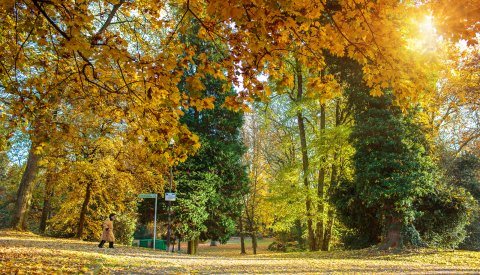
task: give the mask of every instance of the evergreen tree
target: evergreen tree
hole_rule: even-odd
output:
[[[370,97],[368,88],[363,82],[360,67],[349,59],[330,60],[336,62],[341,73],[347,77],[349,85],[345,92],[354,111],[355,124],[352,131],[351,140],[355,149],[353,160],[355,175],[353,181],[343,179],[331,201],[337,205],[340,219],[349,229],[343,237],[347,247],[355,248],[364,247],[384,241],[382,247],[401,246],[407,244],[418,246],[427,244],[432,246],[455,247],[465,238],[465,227],[471,219],[470,214],[475,208],[475,203],[468,192],[462,188],[453,188],[440,178],[440,174],[429,154],[431,150],[424,134],[424,129],[414,120],[419,110],[411,109],[404,112],[393,104],[393,95],[388,92],[379,97]]]
[[[242,159],[245,149],[240,136],[240,130],[243,124],[243,113],[230,111],[222,107],[226,97],[236,93],[233,89],[225,94],[223,87],[226,83],[207,74],[202,82],[206,89],[205,96],[216,98],[213,109],[203,110],[192,108],[184,110],[185,114],[182,119],[191,131],[200,137],[201,147],[197,154],[175,168],[175,180],[179,198],[178,205],[175,209],[178,220],[179,228],[185,228],[180,232],[191,237],[198,237],[215,241],[225,242],[235,232],[235,223],[241,214],[242,206],[242,194],[246,192],[248,178]],[[190,43],[197,46],[197,56],[203,53],[213,58],[217,58],[212,52],[212,45],[203,41],[194,35],[197,33],[194,27],[190,36],[185,38],[185,43]],[[201,213],[197,215],[185,215],[188,207],[194,201],[203,205],[197,207],[203,208],[208,215]],[[197,225],[192,229],[187,229],[181,224],[188,221]],[[183,81],[179,88],[188,93],[189,86]],[[198,68],[192,67],[190,72],[194,71]],[[189,77],[187,71],[185,78]],[[198,200],[199,195],[203,200]],[[197,232],[187,232],[192,230]]]
[[[459,187],[463,187],[471,193],[476,202],[476,207],[477,207],[473,213],[472,223],[467,226],[467,238],[461,243],[460,247],[464,249],[476,250],[480,250],[480,212],[477,205],[480,203],[480,158],[472,153],[466,153],[455,159],[448,172],[451,184],[457,188]]]
[[[349,100],[354,107],[355,124],[352,130],[351,139],[355,152],[353,159],[355,174],[353,182],[345,182],[339,185],[339,189],[333,199],[339,209],[340,217],[345,224],[352,229],[352,234],[345,237],[352,247],[363,247],[384,241],[384,247],[401,246],[403,241],[416,243],[420,243],[418,233],[414,227],[414,221],[417,213],[413,206],[414,202],[432,191],[435,183],[433,162],[428,154],[428,144],[420,126],[414,123],[415,110],[404,114],[401,109],[393,104],[393,95],[388,92],[379,97],[373,97],[369,95],[369,90],[361,80],[361,73],[350,73],[351,88],[347,92]],[[355,71],[355,64],[350,64],[345,70]]]

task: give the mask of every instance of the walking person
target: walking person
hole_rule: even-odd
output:
[[[103,222],[103,229],[102,234],[101,241],[98,246],[99,248],[103,248],[105,242],[109,242],[109,248],[114,248],[113,243],[114,245],[115,237],[113,231],[113,222],[115,219],[116,215],[112,213],[113,214],[110,214],[108,219]]]

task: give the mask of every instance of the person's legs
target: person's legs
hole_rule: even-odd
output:
[[[104,248],[103,247],[106,241],[104,240],[103,240],[99,243],[98,247],[100,248]]]
[[[113,242],[109,242],[109,248],[114,248],[113,244],[115,243]]]

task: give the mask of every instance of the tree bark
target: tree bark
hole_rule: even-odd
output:
[[[194,248],[194,242],[193,240],[189,240],[188,243],[187,250],[187,254],[192,255],[194,255],[194,251],[193,246]]]
[[[252,244],[253,254],[255,255],[257,251],[256,231],[256,227],[254,223],[253,219],[249,219],[248,224],[249,222],[249,227],[250,235],[252,239]]]
[[[177,252],[180,252],[181,248],[181,237],[179,234],[177,237],[178,241],[177,248]]]
[[[91,190],[92,184],[93,183],[89,182],[86,187],[86,191],[84,200],[80,214],[79,221],[79,223],[76,237],[81,239],[83,233],[83,229],[84,227],[86,214],[88,206],[91,196]]]
[[[323,243],[322,241],[321,246],[322,251],[328,251],[330,247],[330,243],[335,219],[335,209],[331,206],[327,206],[328,212],[326,208],[324,211],[327,211],[327,223],[324,234],[323,239]],[[332,194],[333,189],[338,183],[338,176],[337,161],[338,157],[337,148],[334,146],[333,159],[331,171],[330,185],[328,187],[326,194],[325,199],[329,198]],[[335,127],[339,127],[341,123],[340,112],[340,105],[337,100],[335,111]]]
[[[251,235],[252,239],[252,243],[253,253],[255,256],[257,253],[257,236],[256,231],[252,231]]]
[[[387,220],[386,229],[387,227],[386,237],[380,247],[381,250],[386,250],[390,248],[399,248],[402,246],[401,241],[401,233],[402,223],[400,218],[396,217],[391,217]]]
[[[41,233],[45,233],[47,221],[50,215],[51,209],[51,198],[53,197],[54,193],[54,188],[52,180],[52,173],[48,173],[46,178],[45,189],[45,194],[42,212],[39,229]]]
[[[295,237],[299,245],[302,249],[305,247],[305,242],[303,238],[303,233],[301,221],[302,220],[298,219],[295,222]]]
[[[239,224],[240,228],[240,236],[241,250],[241,254],[246,254],[245,245],[245,241],[243,225],[243,220],[241,216],[240,218]]]
[[[34,153],[38,144],[32,143],[27,160],[27,164],[20,183],[17,193],[17,197],[14,214],[12,218],[12,227],[17,230],[26,230],[26,222],[32,196],[32,188],[38,169],[38,163],[40,159],[40,155]]]
[[[330,243],[332,235],[333,227],[335,219],[335,212],[333,208],[334,207],[329,207],[329,209],[327,215],[327,220],[326,229],[324,235],[322,246],[322,251],[329,251],[330,247]]]
[[[308,238],[308,242],[310,250],[314,251],[316,247],[315,241],[315,237],[313,229],[312,213],[311,200],[309,193],[310,186],[308,177],[309,173],[309,167],[308,158],[306,137],[304,121],[303,115],[300,109],[297,113],[297,119],[299,131],[300,140],[301,144],[302,160],[302,164],[303,180],[306,192],[306,212],[307,218]],[[297,78],[297,103],[300,103],[303,98],[303,77],[301,65],[297,60],[297,66],[296,70]]]
[[[318,204],[317,208],[319,217],[316,226],[316,234],[317,236],[316,241],[317,247],[316,245],[315,250],[320,250],[320,246],[323,244],[324,238],[324,214],[325,208],[324,210],[325,203],[324,203],[325,173],[325,160],[326,160],[325,156],[322,156],[319,169],[317,190]],[[321,141],[322,145],[325,144],[325,140],[324,133],[326,126],[326,121],[325,117],[326,113],[324,104],[322,104],[320,108],[320,129]]]
[[[192,240],[187,241],[189,242],[188,243],[187,253],[191,255],[196,255],[197,253],[198,246],[199,240],[200,239],[196,238]]]

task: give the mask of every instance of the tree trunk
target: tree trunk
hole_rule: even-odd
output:
[[[199,240],[200,239],[196,238],[192,240],[187,241],[189,242],[188,243],[187,253],[191,255],[196,255],[197,253],[198,246]]]
[[[386,237],[380,247],[381,250],[386,250],[390,248],[399,248],[402,246],[401,239],[401,233],[402,223],[400,218],[396,217],[392,217],[388,219],[386,226],[387,230],[386,235]]]
[[[178,252],[180,252],[181,248],[181,236],[179,235],[176,237],[178,238],[177,251]]]
[[[324,251],[328,251],[330,248],[330,244],[335,218],[335,212],[334,208],[330,205],[327,212],[327,224],[325,230],[321,249]],[[338,179],[337,162],[338,157],[337,148],[335,147],[334,149],[332,166],[331,173],[330,185],[328,187],[327,191],[326,198],[328,198],[332,195],[333,189],[338,183]],[[340,105],[337,100],[335,111],[335,127],[339,127],[341,122],[340,119]]]
[[[322,246],[322,251],[329,251],[330,247],[330,242],[331,240],[333,227],[335,219],[335,213],[333,208],[329,206],[327,221],[326,229],[324,235]]]
[[[85,221],[85,218],[88,206],[91,196],[91,188],[92,184],[93,183],[89,182],[86,187],[86,191],[84,200],[80,214],[79,221],[79,223],[76,237],[81,239],[83,232],[84,225]]]
[[[252,231],[251,235],[252,239],[252,243],[253,253],[255,256],[257,253],[257,236],[256,231]]]
[[[325,160],[326,160],[325,156],[322,156],[319,169],[318,180],[317,192],[318,202],[318,214],[319,216],[316,227],[316,233],[317,237],[315,250],[320,250],[320,246],[323,244],[324,238],[324,207],[325,203],[324,203],[325,173]],[[326,113],[324,104],[322,104],[320,108],[320,128],[321,142],[323,146],[325,143],[325,138],[324,133],[326,126],[326,121],[325,117]]]
[[[311,199],[309,193],[310,186],[308,177],[309,175],[309,167],[308,158],[306,137],[304,121],[303,115],[301,111],[297,111],[297,119],[299,131],[300,140],[301,144],[302,160],[302,165],[303,179],[306,192],[306,212],[307,218],[308,240],[310,250],[315,250],[316,245],[315,242],[315,237],[313,229],[312,213],[311,204]],[[296,70],[297,78],[297,103],[301,102],[303,98],[303,77],[301,65],[297,60],[297,66]]]
[[[240,236],[241,250],[241,254],[246,254],[245,245],[245,241],[243,225],[243,220],[241,216],[240,218],[239,224],[240,228]]]
[[[38,163],[40,159],[40,155],[34,153],[37,147],[36,143],[32,143],[29,153],[26,167],[21,180],[17,193],[17,197],[14,214],[12,218],[12,227],[17,230],[26,230],[26,222],[29,208],[32,196],[32,189],[33,183],[35,179],[38,168]]]
[[[257,251],[257,247],[256,232],[256,225],[255,227],[253,219],[249,219],[249,227],[250,233],[252,240],[252,244],[253,254],[255,255]]]
[[[187,254],[194,255],[194,250],[193,245],[194,247],[194,242],[193,240],[189,240],[187,244],[188,244],[187,247]]]
[[[42,212],[39,229],[41,233],[45,233],[47,221],[50,215],[51,209],[51,198],[53,197],[54,193],[54,188],[52,180],[52,174],[48,172],[45,185],[45,194]]]
[[[325,207],[326,209],[324,210],[328,209],[327,214],[327,224],[325,229],[324,236],[322,244],[322,251],[328,251],[330,246],[329,244],[331,239],[334,222],[335,217],[335,213],[334,209],[331,205]],[[333,156],[333,160],[331,176],[330,185],[327,190],[327,196],[330,197],[332,193],[333,189],[337,184],[337,167],[336,163],[338,156],[337,157],[337,152],[334,152]]]
[[[295,221],[295,237],[299,245],[302,249],[305,248],[305,243],[303,237],[302,226],[300,218]]]

